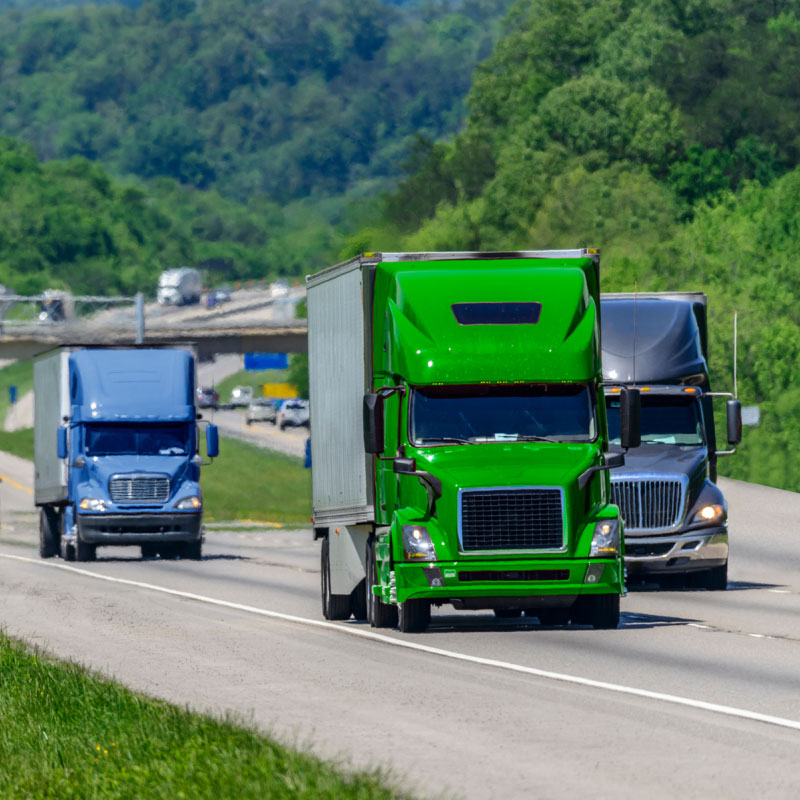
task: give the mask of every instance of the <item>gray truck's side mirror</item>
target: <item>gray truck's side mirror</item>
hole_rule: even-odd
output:
[[[59,459],[66,459],[68,455],[67,440],[67,428],[64,426],[60,426],[57,430],[57,455]]]
[[[623,449],[640,447],[641,442],[641,401],[639,389],[622,388],[620,395],[620,441]]]
[[[206,438],[207,454],[209,458],[216,458],[219,454],[219,442],[218,427],[215,425],[208,425],[206,429]]]
[[[742,439],[742,411],[741,402],[736,399],[731,399],[726,402],[727,425],[727,440],[730,445],[737,445],[741,443]]]
[[[364,394],[363,405],[363,424],[364,448],[366,453],[378,455],[382,454],[385,448],[384,441],[384,397],[377,393]]]

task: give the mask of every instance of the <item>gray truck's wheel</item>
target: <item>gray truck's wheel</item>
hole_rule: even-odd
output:
[[[584,608],[582,618],[595,629],[618,629],[620,618],[620,596],[615,594],[606,595],[588,595],[581,598]]]
[[[367,579],[365,588],[366,592],[367,618],[371,626],[377,628],[391,628],[398,624],[398,611],[396,606],[386,604],[372,592],[372,586],[379,584],[375,551],[375,538],[371,536],[367,546]]]
[[[431,616],[431,604],[429,600],[423,599],[411,599],[399,604],[398,609],[398,627],[401,632],[408,633],[418,633],[423,632],[429,627]]]
[[[59,536],[58,513],[56,510],[50,507],[43,507],[40,512],[39,538],[39,553],[41,558],[52,558],[59,554]]]
[[[330,570],[329,541],[327,537],[322,540],[321,555],[321,588],[322,610],[324,618],[328,620],[348,620],[351,614],[351,595],[335,595],[330,592]]]
[[[693,577],[693,585],[697,587],[713,591],[723,591],[727,589],[727,561],[725,564],[700,573],[696,573]]]

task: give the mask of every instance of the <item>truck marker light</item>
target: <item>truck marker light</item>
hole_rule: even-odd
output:
[[[693,387],[684,387],[683,391],[690,394],[694,394],[697,393],[697,389]]]

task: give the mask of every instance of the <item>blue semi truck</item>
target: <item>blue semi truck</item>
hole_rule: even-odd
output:
[[[35,423],[34,428],[35,472],[34,501],[40,509],[40,554],[43,559],[59,555],[66,560],[92,561],[99,545],[133,545],[141,547],[142,556],[201,558],[203,497],[200,489],[199,418],[195,406],[195,363],[191,352],[175,349],[129,348],[125,349],[59,348],[36,357],[34,368]],[[213,459],[218,453],[218,433],[215,425],[206,426],[207,456]]]

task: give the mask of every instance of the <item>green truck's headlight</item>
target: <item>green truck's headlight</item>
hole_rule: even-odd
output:
[[[407,525],[402,527],[403,541],[403,548],[405,559],[409,561],[436,561],[436,554],[434,546],[426,527],[415,525]]]
[[[620,536],[619,535],[619,522],[616,518],[615,519],[601,520],[596,523],[590,551],[590,557],[603,557],[614,556],[619,553]]]
[[[107,510],[107,504],[103,499],[87,497],[81,500],[78,507],[83,510],[101,512]]]

